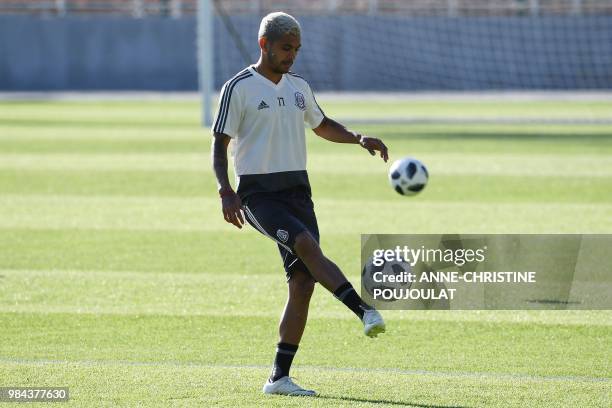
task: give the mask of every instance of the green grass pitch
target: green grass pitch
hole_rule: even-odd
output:
[[[361,323],[319,285],[312,300],[310,320],[291,373],[299,382],[320,392],[318,399],[262,396],[260,390],[272,363],[279,316],[285,301],[286,285],[275,245],[248,227],[241,231],[223,222],[210,165],[210,134],[198,126],[199,110],[196,102],[6,102],[0,103],[0,386],[69,386],[72,400],[64,406],[265,406],[562,407],[609,407],[612,387],[612,313],[608,311],[472,311],[387,311],[388,333],[374,340],[363,337]],[[432,179],[424,192],[415,198],[400,197],[386,184],[387,165],[356,146],[336,145],[308,135],[309,168],[324,250],[358,285],[360,233],[612,233],[612,125],[439,125],[363,124],[352,128],[385,139],[392,160],[411,154],[428,165]],[[560,102],[501,103],[411,102],[382,105],[321,102],[330,116],[400,116],[406,113],[421,117],[508,116],[599,119],[612,113],[612,103]]]

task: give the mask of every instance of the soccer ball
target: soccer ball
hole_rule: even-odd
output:
[[[374,297],[374,289],[409,289],[411,286],[411,282],[390,282],[386,278],[384,282],[380,282],[383,276],[394,275],[399,278],[401,274],[405,278],[411,271],[411,267],[409,263],[400,261],[394,261],[388,262],[383,259],[383,264],[379,266],[374,265],[373,261],[373,257],[370,257],[366,263],[362,271],[362,275],[361,279],[362,287],[370,296]],[[375,280],[374,273],[381,272],[382,274],[377,275]]]
[[[395,161],[390,168],[389,173],[389,178],[391,185],[398,194],[410,196],[416,194],[424,189],[428,181],[428,172],[425,166],[420,161],[410,157],[406,157]]]

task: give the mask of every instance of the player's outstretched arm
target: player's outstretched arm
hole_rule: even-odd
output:
[[[319,126],[313,130],[317,135],[327,140],[338,143],[360,144],[360,146],[367,150],[371,155],[375,155],[377,150],[380,152],[380,156],[386,163],[388,159],[388,150],[385,144],[379,139],[363,135],[349,130],[341,124],[329,118],[325,117]]]
[[[214,137],[212,147],[212,158],[213,168],[217,181],[218,191],[222,201],[222,210],[224,218],[227,222],[232,224],[241,229],[244,221],[241,211],[241,200],[237,193],[233,190],[229,181],[228,172],[228,163],[227,150],[230,140],[228,135],[220,133],[214,133]]]

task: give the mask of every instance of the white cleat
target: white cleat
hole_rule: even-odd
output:
[[[384,321],[382,317],[378,311],[374,309],[366,309],[363,316],[364,330],[365,335],[371,337],[377,337],[379,333],[384,333],[386,327]]]
[[[293,396],[316,396],[316,392],[312,390],[307,390],[294,383],[289,376],[285,376],[272,383],[267,381],[262,390],[264,394],[273,394]]]

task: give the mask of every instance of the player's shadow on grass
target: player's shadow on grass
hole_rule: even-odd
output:
[[[374,399],[354,398],[350,397],[340,397],[323,395],[319,395],[315,398],[322,399],[330,399],[346,401],[355,402],[359,402],[377,404],[384,404],[402,406],[406,407],[429,408],[469,408],[465,406],[447,405],[437,405],[425,404],[406,402],[387,400],[382,399],[378,400]]]

